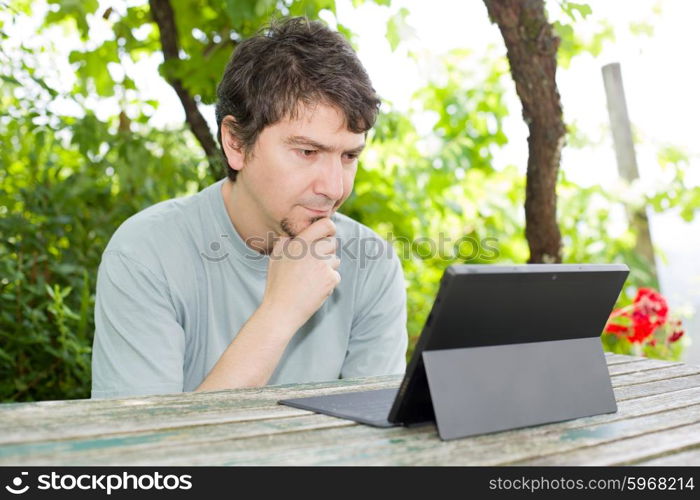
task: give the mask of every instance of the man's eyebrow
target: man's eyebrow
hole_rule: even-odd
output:
[[[320,151],[325,152],[331,152],[335,150],[333,147],[326,145],[320,143],[308,137],[304,136],[290,136],[285,139],[284,143],[288,145],[300,145],[309,146]],[[359,146],[343,152],[345,153],[358,154],[366,147],[364,143]]]

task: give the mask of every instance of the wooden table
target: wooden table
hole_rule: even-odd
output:
[[[617,413],[445,442],[439,439],[434,425],[412,428],[379,429],[276,404],[279,399],[357,390],[398,387],[399,377],[381,377],[299,385],[271,386],[267,388],[101,400],[57,401],[0,405],[0,465],[225,465],[248,464],[331,465],[610,465],[617,464],[700,465],[700,367],[610,354],[607,358],[619,409]]]

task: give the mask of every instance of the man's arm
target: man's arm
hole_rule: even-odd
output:
[[[354,317],[347,353],[341,371],[341,378],[360,377],[404,373],[406,366],[405,358],[408,341],[406,321],[406,297],[404,277],[400,261],[388,243],[380,257],[369,262],[369,266],[365,271],[365,280],[359,292],[358,302],[359,308]]]
[[[298,328],[290,323],[286,317],[273,307],[263,303],[246,322],[202,383],[197,387],[196,391],[218,390],[229,388],[255,387],[264,386],[272,375],[288,343]]]
[[[103,255],[98,271],[95,310],[95,332],[92,357],[92,397],[96,398],[182,392],[185,337],[183,329],[177,321],[176,311],[168,292],[167,284],[145,266],[121,252],[108,250]]]
[[[271,255],[264,298],[261,305],[244,325],[196,391],[264,386],[269,381],[288,343],[299,328],[318,310],[340,281],[338,270],[340,262],[336,255],[335,225],[330,218],[323,218],[313,223],[294,239],[282,238],[276,244]]]

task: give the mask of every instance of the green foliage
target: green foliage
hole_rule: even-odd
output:
[[[409,29],[405,18],[410,14],[409,10],[404,7],[398,10],[398,12],[390,18],[387,24],[386,38],[390,45],[392,51],[395,51],[401,40],[405,37],[401,35]]]
[[[95,93],[100,96],[107,97],[114,95],[114,89],[115,83],[110,74],[109,71],[105,71],[105,67],[109,62],[119,63],[119,57],[117,51],[117,44],[114,40],[102,44],[95,50],[84,52],[74,51],[70,54],[69,63],[76,63],[76,73],[80,80],[80,85],[74,90],[77,92],[87,96]]]
[[[599,22],[597,31],[587,39],[583,39],[577,35],[573,24],[565,21],[554,20],[553,24],[555,32],[559,37],[561,41],[557,55],[558,64],[564,68],[568,68],[571,62],[574,57],[583,53],[589,53],[594,56],[599,55],[604,44],[615,40],[615,34],[611,25],[603,20]],[[589,8],[584,14],[579,11],[582,19],[586,17],[591,13]],[[571,19],[575,20],[576,16],[570,15]]]
[[[671,179],[669,183],[646,198],[645,203],[652,207],[656,212],[660,212],[671,209],[677,209],[681,217],[688,222],[692,221],[700,207],[700,186],[688,186],[685,180],[685,172],[690,166],[689,158],[686,152],[679,148],[671,145],[665,145],[657,152],[657,160],[663,171],[667,173]]]
[[[3,78],[7,83],[0,92],[3,114],[0,120],[0,139],[7,147],[0,148],[0,255],[2,308],[0,317],[0,400],[12,401],[89,397],[95,278],[102,251],[120,223],[135,212],[158,201],[198,190],[209,181],[202,176],[205,168],[192,140],[182,141],[182,131],[162,131],[141,127],[137,133],[119,127],[118,116],[102,123],[88,109],[81,118],[54,114],[45,107],[34,105],[53,99],[58,93],[36,75],[31,52],[27,50],[20,65],[3,65]],[[21,86],[25,97],[17,97],[14,90]]]
[[[558,66],[568,68],[573,58],[582,54],[587,53],[595,57],[599,55],[604,45],[615,41],[615,33],[611,24],[603,19],[594,19],[594,11],[588,4],[572,2],[568,0],[559,0],[555,2],[546,2],[549,17],[553,25],[555,32],[560,37],[560,46],[557,54]],[[633,35],[649,37],[653,35],[653,25],[647,20],[629,22],[629,30]],[[595,25],[595,30],[586,36],[582,36],[579,29],[583,21],[591,25]],[[652,9],[651,15],[659,15],[661,11],[660,5],[656,5]]]
[[[56,24],[65,21],[73,21],[76,25],[82,39],[87,41],[88,37],[89,27],[87,21],[87,16],[95,11],[98,6],[98,0],[49,0],[48,2],[50,7],[57,7],[56,9],[51,8],[46,17],[46,24]]]
[[[313,19],[325,10],[335,14],[335,0],[193,0],[171,2],[177,26],[180,59],[161,63],[160,74],[167,79],[178,79],[195,99],[205,104],[215,103],[216,98],[216,86],[233,49],[239,41],[252,35],[272,19],[287,15],[294,16],[305,15]],[[105,67],[109,62],[120,63],[124,68],[129,63],[160,50],[159,30],[152,21],[147,0],[140,4],[132,5],[122,11],[110,7],[102,15],[111,26],[114,36],[93,48],[73,51],[69,62],[79,64],[77,68],[80,84],[74,91],[85,95],[97,94],[104,97],[120,93],[119,89],[132,80],[127,78],[124,82],[114,82]],[[45,23],[47,27],[64,20],[75,20],[84,39],[87,35],[86,14],[95,13],[98,5],[97,1],[55,0],[58,10],[47,15]]]
[[[632,22],[629,26],[630,32],[638,36],[645,36],[650,37],[654,34],[654,29],[652,24],[645,22]]]

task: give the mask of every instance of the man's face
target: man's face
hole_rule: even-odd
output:
[[[312,108],[303,108],[295,119],[286,118],[275,124],[265,128],[259,135],[252,152],[237,176],[236,183],[245,189],[258,208],[267,230],[295,237],[313,222],[335,212],[351,193],[357,168],[357,158],[364,145],[364,134],[347,131],[342,112],[333,107],[319,104]]]

